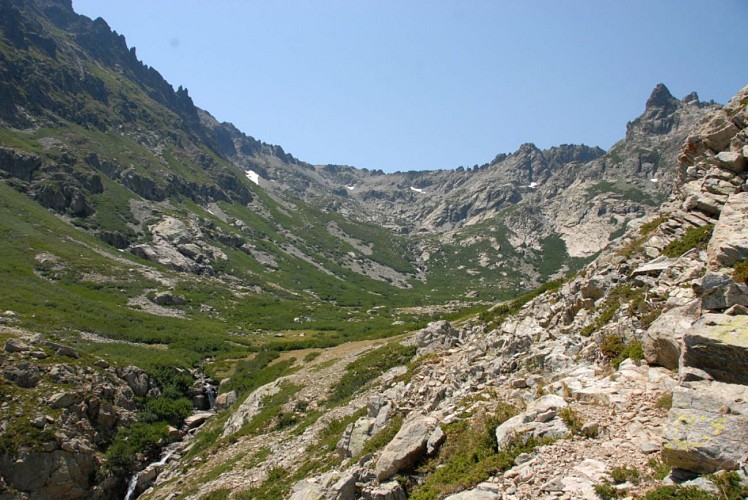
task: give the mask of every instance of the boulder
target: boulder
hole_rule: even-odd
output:
[[[702,308],[709,310],[724,310],[735,305],[748,306],[748,285],[735,283],[729,275],[713,272],[705,275],[700,282],[696,282],[693,287],[696,294],[702,298]]]
[[[173,244],[184,244],[189,242],[193,239],[190,229],[181,221],[173,217],[165,217],[162,221],[150,227],[151,231],[153,235],[161,238]]]
[[[404,424],[391,442],[386,445],[376,464],[375,471],[378,480],[383,481],[391,477],[398,472],[409,469],[425,454],[429,438],[437,425],[437,418],[421,415],[417,415]]]
[[[53,394],[48,400],[48,403],[50,407],[54,409],[67,408],[81,401],[81,397],[79,394],[72,392],[61,392]]]
[[[24,352],[30,350],[30,346],[19,339],[15,338],[10,338],[5,342],[4,350],[11,353]]]
[[[371,500],[406,500],[407,496],[401,485],[396,481],[390,481],[364,489],[362,497]]]
[[[133,391],[136,396],[144,396],[148,393],[149,387],[149,377],[143,370],[135,366],[130,365],[122,368],[117,369],[116,373],[120,378],[124,379]]]
[[[155,295],[152,300],[156,304],[164,306],[182,305],[186,303],[185,299],[181,296],[175,295],[168,291],[163,291],[165,292],[160,292]]]
[[[204,424],[207,419],[214,415],[212,412],[199,412],[189,416],[184,420],[184,424],[187,429],[193,429],[198,427]]]
[[[233,390],[228,392],[220,394],[216,397],[215,404],[215,410],[218,411],[223,410],[228,408],[236,402],[237,398],[237,394],[235,390]]]
[[[645,359],[648,364],[662,366],[671,370],[678,370],[682,346],[682,335],[697,319],[700,313],[699,300],[694,300],[689,304],[671,309],[663,313],[650,325],[643,338],[643,348]]]
[[[3,372],[3,376],[8,380],[23,388],[31,388],[35,387],[41,378],[41,374],[39,368],[34,364],[24,360],[21,360],[14,365],[6,368]]]
[[[689,329],[683,334],[684,350],[681,362],[682,366],[696,368],[704,371],[718,381],[748,385],[748,316],[743,315],[735,316],[707,313]]]
[[[715,382],[691,382],[682,386],[676,387],[673,392],[673,404],[668,416],[668,422],[664,431],[664,439],[662,457],[671,466],[701,474],[712,473],[720,469],[729,470],[737,469],[748,453],[748,386]]]
[[[717,154],[717,159],[721,166],[736,173],[740,173],[744,171],[746,166],[745,159],[741,153],[737,151],[724,151]]]
[[[719,113],[712,118],[709,122],[702,127],[699,133],[705,145],[715,151],[720,151],[724,149],[729,145],[730,141],[740,130],[727,118],[726,113]]]
[[[724,267],[731,267],[741,261],[748,259],[748,232],[747,228],[748,212],[748,192],[741,192],[729,196],[723,208],[719,219],[714,228],[712,236],[707,248],[708,264],[713,269]]]
[[[343,434],[336,447],[336,451],[341,459],[356,456],[361,452],[370,435],[374,421],[374,419],[367,417],[361,417],[355,422],[348,425]]]

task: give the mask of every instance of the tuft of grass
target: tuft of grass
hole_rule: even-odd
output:
[[[642,478],[640,471],[638,469],[631,467],[621,466],[613,469],[610,474],[613,481],[617,484],[628,482],[632,484],[636,485],[640,483]]]
[[[733,274],[733,280],[738,283],[743,283],[748,285],[748,259],[742,261],[735,264]]]
[[[683,487],[675,485],[668,485],[659,487],[646,493],[643,498],[646,500],[719,500],[719,497],[695,487]]]
[[[304,356],[303,361],[304,363],[308,363],[314,360],[322,354],[322,352],[320,351],[314,351],[310,352]]]
[[[727,500],[741,500],[748,497],[748,487],[743,485],[739,474],[734,471],[730,471],[709,475],[708,479],[716,486],[719,491],[719,498]]]
[[[655,230],[664,222],[665,222],[666,218],[664,215],[660,215],[655,219],[646,223],[642,224],[640,228],[639,233],[644,236],[651,234]]]
[[[617,369],[622,361],[626,359],[630,359],[638,361],[644,358],[642,343],[638,340],[633,340],[627,343],[622,336],[616,335],[605,335],[602,340],[600,350],[603,355],[610,360],[612,366]]]
[[[610,482],[605,481],[595,486],[594,490],[597,496],[602,500],[610,500],[622,497],[623,493],[615,488]]]
[[[559,411],[558,415],[566,425],[572,433],[572,434],[579,435],[582,433],[582,428],[584,425],[584,420],[582,416],[575,410],[568,405]]]
[[[697,248],[701,250],[706,249],[708,243],[711,238],[714,226],[710,224],[702,227],[694,227],[688,228],[683,236],[679,239],[671,242],[663,249],[662,254],[671,258],[675,258],[680,256],[692,249]]]
[[[648,460],[647,465],[651,470],[651,474],[654,479],[658,480],[662,480],[669,475],[671,470],[671,466],[663,462],[660,458],[656,457],[652,457]]]

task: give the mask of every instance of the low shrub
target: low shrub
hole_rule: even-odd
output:
[[[673,258],[679,257],[688,251],[694,248],[705,249],[711,237],[714,226],[710,224],[702,227],[694,227],[688,228],[683,236],[678,240],[672,241],[663,249],[662,254],[668,257]]]
[[[582,428],[584,425],[584,420],[582,416],[575,410],[569,406],[567,406],[559,411],[558,415],[566,425],[573,434],[577,435],[581,434]]]

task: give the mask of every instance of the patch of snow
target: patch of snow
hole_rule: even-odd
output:
[[[355,186],[346,186],[347,189],[353,191],[355,188]]]
[[[257,173],[252,170],[247,170],[246,173],[247,178],[248,178],[257,185],[259,185],[259,181],[260,177],[258,173]]]
[[[529,188],[533,188],[533,189],[538,186],[538,183],[536,182],[532,182],[529,184]]]
[[[411,186],[410,189],[412,191],[419,193],[423,193],[424,191],[425,190],[421,189]]]
[[[658,178],[654,178],[650,179],[650,181],[654,183],[658,182]]]

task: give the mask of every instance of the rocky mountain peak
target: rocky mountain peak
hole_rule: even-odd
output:
[[[646,109],[657,107],[658,108],[673,108],[679,101],[674,97],[663,83],[658,83],[652,92],[646,103]]]

